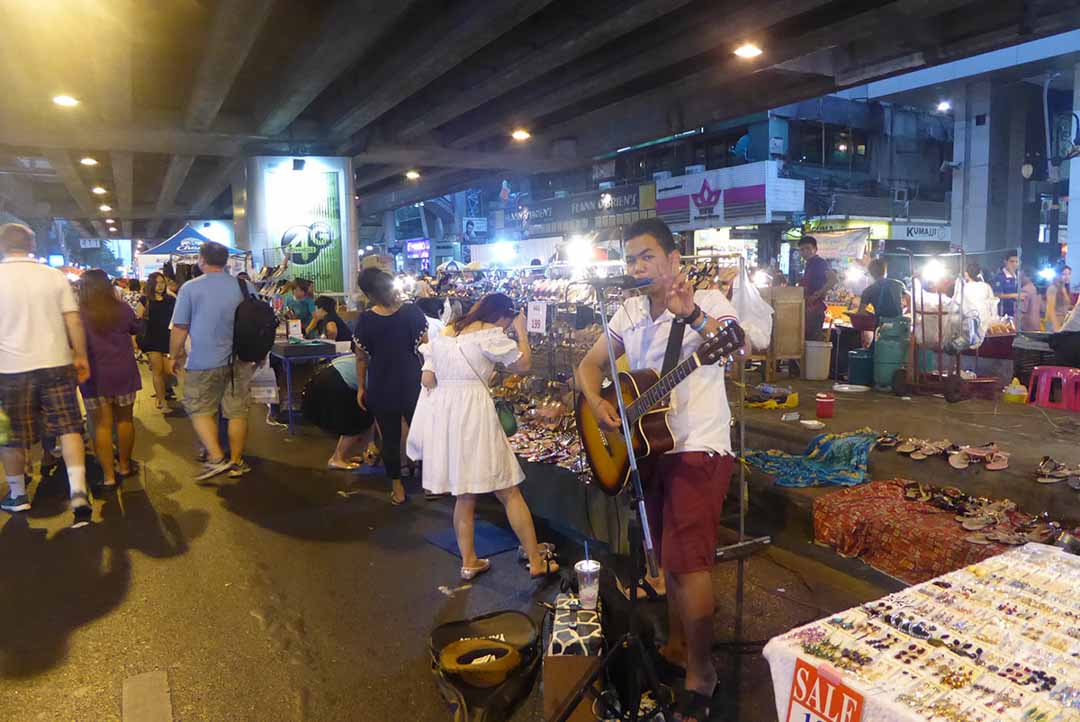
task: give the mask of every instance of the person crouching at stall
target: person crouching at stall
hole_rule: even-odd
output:
[[[305,389],[302,408],[304,418],[328,433],[339,436],[337,445],[327,464],[328,469],[352,471],[361,467],[358,458],[370,442],[374,429],[374,418],[371,413],[360,407],[357,400],[358,382],[358,371],[355,355],[340,356],[316,373]]]
[[[558,572],[559,565],[545,555],[537,541],[531,513],[518,487],[525,477],[502,428],[486,383],[499,363],[514,373],[526,373],[532,364],[524,317],[515,311],[511,298],[495,292],[482,298],[470,311],[420,347],[425,359],[422,377],[426,414],[415,419],[408,438],[409,457],[424,461],[423,488],[434,494],[450,493],[455,497],[454,526],[462,561],[460,577],[467,582],[490,568],[490,560],[476,558],[474,539],[474,517],[478,494],[494,493],[504,507],[510,524],[528,556],[531,577],[536,578]],[[506,334],[511,327],[515,331],[516,341]]]

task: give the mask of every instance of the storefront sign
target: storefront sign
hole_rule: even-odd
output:
[[[429,259],[430,255],[431,243],[429,239],[414,239],[406,242],[405,247],[406,257],[410,259]]]
[[[796,659],[794,675],[791,689],[787,722],[861,722],[864,708],[864,700],[861,694],[849,688],[837,679],[827,678],[819,673],[817,669],[801,659]]]
[[[828,259],[860,259],[865,255],[871,231],[865,227],[840,231],[815,232],[814,237],[817,241],[819,256]]]
[[[577,219],[587,219],[651,209],[652,203],[652,183],[640,186],[625,186],[609,189],[593,191],[568,197],[555,198],[524,204],[509,214],[509,224],[518,223],[523,229],[549,223]]]
[[[657,181],[656,189],[656,210],[658,216],[682,229],[701,228],[751,222],[771,223],[775,214],[790,214],[804,211],[804,181],[779,177],[777,161],[765,161]]]
[[[80,249],[98,249],[101,247],[101,243],[100,239],[88,239],[84,238],[80,240]]]
[[[951,227],[948,225],[895,223],[894,221],[890,238],[900,240],[927,241],[940,241],[947,242],[951,241]]]
[[[547,327],[547,304],[543,302],[529,302],[527,313],[527,329],[529,333],[545,334]]]
[[[487,217],[463,217],[462,229],[464,234],[475,233],[487,233],[488,229]]]

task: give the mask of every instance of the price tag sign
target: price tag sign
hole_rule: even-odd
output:
[[[862,695],[847,687],[841,682],[829,679],[821,675],[816,668],[797,658],[790,697],[787,722],[862,722],[864,703]]]
[[[529,302],[527,312],[527,331],[530,333],[545,334],[547,327],[547,304],[543,302]]]
[[[294,338],[303,338],[303,333],[302,324],[300,320],[292,319],[288,321],[288,336]]]

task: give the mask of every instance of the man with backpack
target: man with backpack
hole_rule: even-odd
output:
[[[207,242],[200,247],[198,265],[204,275],[183,284],[177,297],[170,340],[170,372],[185,359],[184,404],[200,441],[207,452],[207,460],[195,480],[202,481],[226,472],[230,477],[239,478],[251,470],[242,455],[247,434],[247,419],[250,402],[250,383],[256,363],[263,360],[272,346],[276,321],[272,309],[256,298],[254,286],[229,275],[225,270],[228,260],[228,249],[219,243]],[[219,406],[228,423],[229,457],[224,454],[218,438],[217,414]],[[185,349],[185,342],[190,339],[190,355]]]

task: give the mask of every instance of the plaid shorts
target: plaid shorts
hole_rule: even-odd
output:
[[[73,365],[12,374],[0,374],[0,405],[11,420],[11,435],[7,446],[14,448],[28,448],[37,443],[43,433],[45,437],[56,437],[71,433],[83,434],[83,421],[76,395],[76,373]]]
[[[107,402],[119,407],[130,406],[134,405],[137,396],[137,392],[131,392],[131,393],[118,396],[113,396],[83,397],[83,401],[84,405],[87,410],[97,410]]]

